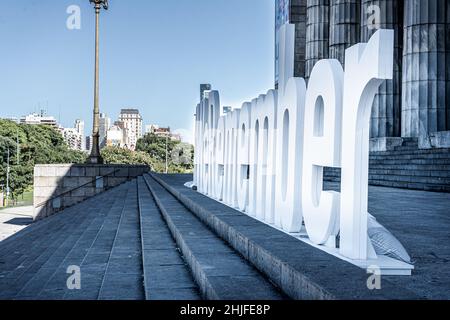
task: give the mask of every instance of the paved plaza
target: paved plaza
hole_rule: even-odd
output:
[[[34,208],[31,206],[24,207],[0,209],[0,242],[3,240],[20,231],[29,225],[33,222],[33,214]]]

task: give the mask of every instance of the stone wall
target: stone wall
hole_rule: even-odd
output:
[[[85,200],[102,192],[143,174],[151,170],[146,166],[120,165],[93,165],[53,164],[51,165],[36,165],[34,169],[34,197],[35,219],[41,219],[53,215],[62,210]]]
[[[419,149],[446,148],[450,145],[450,82],[450,1],[444,0],[294,0],[290,4],[290,23],[296,24],[295,62],[294,73],[295,77],[304,77],[307,81],[315,63],[321,59],[331,58],[337,59],[344,65],[345,50],[356,43],[367,42],[378,28],[387,28],[395,31],[394,70],[393,79],[382,83],[374,100],[371,118],[370,137],[381,140],[373,145],[379,146],[384,145],[387,140],[391,139],[393,144],[397,144],[400,137],[406,139],[413,138],[417,140]],[[305,5],[306,7],[306,27],[305,24]]]

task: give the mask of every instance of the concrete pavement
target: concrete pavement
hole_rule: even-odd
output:
[[[9,208],[0,210],[0,242],[25,228],[33,222],[33,214],[34,208],[31,206],[27,206],[25,207]]]

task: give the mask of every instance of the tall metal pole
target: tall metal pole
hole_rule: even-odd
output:
[[[166,162],[165,160],[166,164],[166,168],[165,173],[168,174],[168,136],[166,136]]]
[[[10,166],[10,150],[8,146],[7,161],[7,172],[6,189],[6,206],[10,205],[9,204],[9,199],[10,191],[9,184]]]
[[[4,192],[4,185],[0,185],[1,188],[0,197],[1,195],[0,199],[1,203],[0,201],[0,207],[6,206],[4,204],[4,196],[3,198]]]
[[[92,164],[103,164],[103,160],[100,154],[99,139],[99,73],[99,18],[102,5],[104,9],[108,9],[108,3],[104,0],[90,0],[90,2],[94,4],[95,14],[96,15],[95,20],[95,69],[94,92],[94,102],[93,121],[92,144],[91,154],[89,158],[88,162]]]
[[[16,143],[17,147],[16,151],[17,161],[17,165],[21,164],[20,163],[20,152],[19,135],[19,131],[17,127],[17,134]]]

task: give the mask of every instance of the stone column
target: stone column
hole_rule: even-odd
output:
[[[360,42],[360,14],[361,0],[330,0],[330,34],[329,47],[330,51],[329,56],[331,58],[338,59],[344,67],[345,50],[349,47]]]
[[[446,30],[446,10],[448,0],[405,0],[403,69],[402,110],[402,137],[419,137],[419,148],[431,148],[430,134],[447,129],[446,110],[446,58]]]
[[[291,0],[290,7],[290,23],[295,24],[295,52],[294,75],[296,77],[305,77],[305,59],[306,37],[306,0]]]
[[[306,55],[305,78],[308,79],[315,64],[317,62],[322,59],[327,59],[329,56],[329,30],[330,0],[307,0],[307,12],[306,35]]]
[[[379,29],[393,29],[395,33],[394,66],[394,73],[393,80],[386,80],[381,86],[375,98],[372,110],[371,125],[370,133],[372,138],[396,137],[400,137],[401,133],[401,84],[402,62],[403,32],[403,0],[362,0],[361,15],[361,42],[368,42],[371,36]]]

